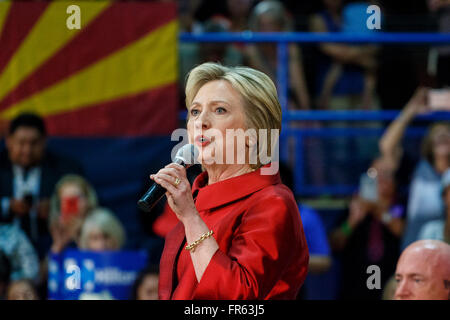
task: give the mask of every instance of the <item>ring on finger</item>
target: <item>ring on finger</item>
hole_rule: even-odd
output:
[[[180,184],[181,181],[177,176],[174,182],[174,185],[177,186]]]

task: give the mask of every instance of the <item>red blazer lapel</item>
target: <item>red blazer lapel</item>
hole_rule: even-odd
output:
[[[180,248],[184,241],[185,237],[184,225],[180,222],[166,235],[165,245],[160,264],[159,287],[159,300],[170,300],[172,296],[174,287],[174,277],[176,272],[175,263],[176,258],[179,252]]]

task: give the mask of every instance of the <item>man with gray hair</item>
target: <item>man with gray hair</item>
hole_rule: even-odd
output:
[[[395,275],[397,286],[394,298],[398,300],[450,300],[450,245],[442,241],[436,240],[419,240],[411,244],[404,250],[399,259]]]

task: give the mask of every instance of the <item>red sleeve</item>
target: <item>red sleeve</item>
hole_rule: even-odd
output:
[[[298,259],[300,250],[304,250],[302,238],[302,229],[298,209],[294,200],[278,196],[273,196],[257,200],[244,215],[239,227],[235,232],[230,249],[227,254],[220,250],[216,251],[205,271],[194,293],[194,299],[264,299],[283,275],[285,270]]]
[[[153,230],[155,234],[161,237],[165,238],[169,231],[173,229],[174,227],[179,221],[175,214],[168,204],[166,202],[163,213],[157,218],[153,224]]]

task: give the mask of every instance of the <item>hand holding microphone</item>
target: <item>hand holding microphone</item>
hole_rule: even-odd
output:
[[[168,203],[177,215],[182,212],[177,212],[185,201],[189,201],[189,206],[193,204],[192,196],[190,192],[190,185],[186,177],[186,170],[184,169],[193,165],[198,156],[198,150],[193,144],[187,144],[178,150],[173,163],[169,164],[155,175],[151,175],[151,179],[155,181],[153,184],[138,202],[139,208],[144,211],[149,212],[162,197],[168,191]],[[190,197],[191,202],[187,199],[182,199],[182,195],[189,198]]]

